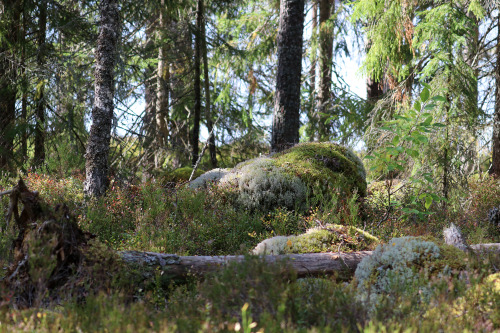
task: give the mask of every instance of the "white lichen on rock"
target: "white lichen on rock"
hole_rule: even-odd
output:
[[[212,183],[216,183],[225,176],[229,173],[230,173],[231,169],[216,168],[206,172],[194,180],[189,184],[189,187],[194,189],[199,188],[204,188],[208,185]]]
[[[232,184],[236,186],[237,190],[237,196],[236,203],[242,207],[250,211],[254,210],[269,211],[277,207],[283,207],[292,210],[296,208],[302,209],[305,203],[307,189],[303,182],[297,176],[293,176],[287,173],[281,168],[273,164],[272,160],[268,158],[258,158],[249,162],[245,162],[242,166],[236,167],[234,172],[232,172],[221,179],[221,184]]]
[[[441,257],[440,247],[432,242],[413,237],[402,237],[400,238],[393,238],[389,243],[380,245],[375,250],[372,255],[362,260],[355,272],[355,279],[358,289],[358,295],[361,300],[372,304],[372,306],[376,304],[380,295],[403,294],[413,292],[416,286],[418,288],[422,297],[426,297],[429,293],[429,288],[426,282],[429,276],[429,270],[433,267],[431,263]]]

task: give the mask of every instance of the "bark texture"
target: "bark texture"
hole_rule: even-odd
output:
[[[37,42],[38,46],[37,59],[37,63],[39,74],[39,87],[36,96],[36,109],[35,113],[36,119],[34,150],[34,166],[41,166],[45,160],[45,109],[44,86],[45,88],[44,79],[45,62],[46,44],[46,35],[47,13],[47,0],[41,0],[39,4],[38,33]]]
[[[154,83],[155,73],[155,69],[153,65],[148,65],[145,70],[144,75],[145,103],[146,103],[143,120],[142,131],[144,134],[143,142],[144,156],[142,163],[146,170],[146,173],[155,165],[155,153],[157,148],[153,144],[156,133],[156,99],[157,95]],[[156,51],[156,47],[154,45],[154,31],[156,28],[156,17],[152,16],[148,21],[145,31],[146,39],[146,43],[145,47],[148,53],[151,59]]]
[[[214,128],[212,117],[211,108],[210,87],[210,83],[208,65],[208,54],[206,36],[206,17],[204,9],[202,15],[202,32],[201,30],[202,38],[203,59],[204,75],[205,103],[205,115],[207,127],[209,134],[209,150],[211,165],[213,168],[217,168],[217,162],[215,141]]]
[[[165,148],[168,142],[169,131],[168,129],[169,107],[169,89],[170,73],[167,58],[167,44],[166,39],[167,21],[167,17],[165,0],[161,0],[159,15],[158,41],[159,45],[157,83],[156,117],[157,152],[155,155],[155,167],[160,167],[163,163],[163,159],[161,156],[160,151]]]
[[[185,277],[189,274],[200,275],[215,271],[231,262],[241,262],[245,260],[245,256],[241,255],[215,256],[179,256],[172,254],[165,254],[149,252],[128,251],[119,252],[125,263],[141,267],[143,272],[147,274],[161,268],[166,274],[177,278],[181,277]],[[344,278],[352,277],[357,266],[362,259],[372,254],[372,251],[361,251],[350,253],[321,253],[278,255],[268,255],[264,256],[265,261],[270,264],[276,263],[282,261],[287,261],[292,269],[297,272],[298,277],[311,276],[317,276],[337,274],[341,273]]]
[[[95,93],[94,104],[92,112],[92,123],[85,156],[86,158],[86,178],[84,186],[84,190],[87,195],[94,197],[100,196],[104,194],[108,185],[108,160],[113,112],[114,77],[113,73],[116,60],[116,49],[119,33],[119,16],[117,0],[102,0],[100,6],[100,16],[101,18],[96,52],[95,87]]]
[[[202,46],[201,37],[201,31],[203,23],[203,6],[204,8],[203,0],[198,0],[197,3],[196,29],[195,36],[195,44],[194,67],[195,74],[194,81],[194,113],[193,120],[192,143],[192,162],[193,168],[197,163],[199,152],[199,135],[200,129],[201,107],[201,50]]]
[[[17,89],[17,57],[14,51],[15,46],[18,41],[20,25],[21,1],[9,0],[2,0],[0,3],[0,29],[4,33],[0,40],[0,169],[7,170],[13,167],[12,159],[13,157],[13,145],[15,133],[14,129],[15,119],[15,109]]]
[[[495,79],[496,79],[495,94],[495,105],[493,119],[493,125],[492,148],[492,161],[489,173],[496,176],[496,177],[500,176],[500,31],[497,37],[496,56]],[[498,23],[500,24],[500,13],[497,18]]]
[[[280,5],[280,14],[279,29],[277,41],[278,52],[277,50],[278,62],[274,108],[272,132],[271,145],[271,151],[278,152],[288,148],[299,142],[299,134],[300,120],[299,116],[300,106],[300,91],[302,60],[303,32],[304,22],[304,0],[281,0]]]
[[[330,19],[332,15],[332,9],[334,9],[334,1],[332,4],[332,0],[320,0],[319,12],[320,12],[319,18],[320,28],[319,36],[320,42],[320,58],[320,80],[319,85],[317,114],[318,128],[318,137],[319,141],[327,141],[329,138],[331,127],[327,122],[331,112],[331,106],[332,94],[331,90],[332,72],[333,48],[333,23]]]
[[[312,34],[310,62],[309,77],[310,82],[309,87],[310,104],[308,106],[307,115],[309,123],[307,127],[307,133],[310,142],[315,140],[317,124],[316,101],[316,82],[317,52],[316,48],[315,41],[317,37],[318,11],[318,0],[313,0],[311,9],[312,13],[312,17],[311,21],[312,27]]]

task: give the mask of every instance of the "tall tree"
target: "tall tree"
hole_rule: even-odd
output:
[[[167,20],[168,20],[165,0],[161,0],[159,15],[158,39],[159,45],[158,62],[157,85],[156,114],[157,151],[155,155],[155,167],[160,167],[163,162],[160,151],[166,147],[169,133],[168,128],[169,108],[168,104],[169,96],[169,89],[168,89],[170,73],[167,58],[167,52],[168,54],[166,38]]]
[[[193,119],[192,142],[192,165],[195,166],[198,160],[199,152],[199,135],[200,129],[201,107],[201,54],[202,44],[201,31],[203,23],[203,6],[204,8],[203,0],[198,0],[197,3],[196,28],[195,33],[195,43],[194,68],[195,72],[194,85],[194,115]]]
[[[309,103],[307,111],[308,122],[307,129],[307,135],[310,141],[314,141],[317,130],[317,122],[316,99],[316,83],[317,51],[317,45],[316,41],[317,35],[318,15],[318,0],[312,0],[312,6],[311,10],[312,12],[311,27],[312,31],[311,36],[311,46],[309,77]]]
[[[497,37],[496,54],[495,78],[496,82],[495,89],[495,101],[493,121],[492,151],[492,161],[489,173],[497,177],[500,176],[500,7],[497,18],[497,20],[499,29]]]
[[[114,68],[116,60],[116,51],[118,38],[120,33],[119,28],[119,21],[118,0],[101,0],[100,7],[100,17],[99,32],[95,56],[96,60],[95,79],[95,90],[94,105],[92,111],[92,123],[86,150],[86,179],[84,185],[84,190],[87,195],[94,197],[102,196],[105,192],[109,183],[108,178],[108,159],[111,134],[111,128],[113,115],[114,77]]]
[[[208,139],[209,145],[209,152],[211,164],[213,168],[217,168],[217,162],[215,141],[214,128],[211,111],[210,84],[208,64],[208,55],[206,29],[206,17],[205,10],[202,10],[202,27],[201,36],[203,56],[204,79],[205,99],[205,115],[207,128],[209,135]]]
[[[320,80],[319,85],[317,114],[318,124],[318,136],[319,140],[328,140],[330,132],[330,127],[327,123],[327,119],[332,115],[328,114],[331,110],[331,104],[330,102],[332,98],[331,93],[332,70],[333,48],[333,23],[331,19],[333,9],[335,8],[335,4],[334,0],[320,0],[319,5],[319,27],[320,73]]]
[[[17,87],[17,57],[15,48],[18,41],[19,30],[21,25],[20,18],[22,1],[12,0],[4,0],[0,2],[0,32],[3,36],[0,39],[0,169],[7,170],[12,166],[14,134]]]
[[[300,93],[304,18],[304,0],[281,0],[280,5],[280,15],[278,36],[277,43],[278,50],[277,51],[278,60],[274,108],[271,143],[271,151],[278,152],[298,143],[300,122],[299,116],[300,106]]]
[[[46,62],[45,58],[46,50],[46,37],[47,15],[47,0],[40,0],[38,7],[38,31],[37,42],[38,46],[37,57],[37,64],[39,75],[37,87],[37,91],[35,95],[36,101],[35,100],[36,108],[35,115],[36,119],[35,136],[34,165],[39,166],[43,164],[45,160],[45,98],[44,94],[45,84],[45,76],[44,74]]]

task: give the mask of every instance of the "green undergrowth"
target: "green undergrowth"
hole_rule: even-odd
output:
[[[166,287],[156,284],[146,290],[136,291],[132,300],[125,292],[116,293],[104,291],[86,296],[85,301],[67,301],[42,308],[38,307],[25,310],[15,310],[4,297],[0,303],[0,332],[51,332],[55,331],[74,332],[104,331],[111,332],[346,332],[456,332],[461,331],[490,332],[500,329],[500,318],[497,311],[500,304],[499,274],[492,275],[493,265],[484,263],[466,279],[457,276],[433,281],[435,292],[429,297],[428,302],[415,303],[420,290],[416,289],[400,295],[393,293],[391,300],[381,297],[370,313],[366,304],[358,298],[356,289],[353,284],[339,283],[329,278],[316,277],[298,278],[288,267],[286,262],[270,265],[263,262],[261,258],[248,256],[244,262],[231,264],[201,280],[192,279],[188,284]]]
[[[49,206],[65,202],[81,227],[97,236],[87,251],[89,258],[72,282],[71,292],[79,296],[64,295],[55,302],[26,310],[17,309],[8,290],[0,290],[0,332],[106,331],[111,332],[231,332],[235,331],[256,332],[436,332],[476,331],[485,332],[500,330],[500,294],[494,273],[498,274],[499,256],[469,257],[441,244],[443,226],[453,222],[461,228],[469,243],[492,242],[499,239],[488,229],[487,210],[500,204],[497,181],[489,178],[471,180],[470,191],[449,202],[447,211],[413,219],[393,211],[388,212],[369,197],[360,200],[356,195],[330,199],[322,196],[319,204],[303,213],[281,208],[264,213],[246,211],[232,205],[228,193],[215,187],[199,190],[180,187],[168,188],[154,182],[125,186],[113,181],[107,195],[99,200],[86,202],[81,195],[82,182],[80,177],[61,179],[31,172],[25,179],[29,189],[38,191]],[[333,224],[357,231],[341,241],[346,250],[359,250],[360,238],[366,231],[386,243],[393,237],[420,236],[437,244],[443,256],[432,264],[417,263],[412,271],[419,277],[424,270],[432,272],[402,289],[393,288],[390,294],[381,293],[375,304],[368,304],[355,283],[342,283],[327,277],[299,278],[287,268],[287,264],[271,265],[262,262],[262,258],[248,256],[244,262],[233,264],[202,279],[191,277],[182,284],[175,283],[159,271],[147,282],[133,269],[121,275],[119,260],[106,252],[110,249],[162,252],[186,255],[213,255],[246,254],[260,242],[271,237],[301,235],[309,228]],[[10,249],[16,232],[11,223],[9,229],[1,220],[0,264],[3,268],[13,258]],[[11,188],[16,179],[4,177],[0,180],[0,192]],[[2,214],[7,211],[8,197],[0,197]],[[379,271],[389,268],[375,265],[373,280]],[[450,270],[452,274],[432,274]],[[331,251],[338,249],[338,244],[326,250]],[[397,200],[405,200],[403,192]]]

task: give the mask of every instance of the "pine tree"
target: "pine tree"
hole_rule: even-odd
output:
[[[274,110],[271,143],[271,151],[278,152],[298,143],[300,122],[299,116],[300,104],[300,94],[302,59],[303,33],[304,21],[304,0],[281,0],[280,5],[280,16],[277,46],[278,63],[274,106]]]

